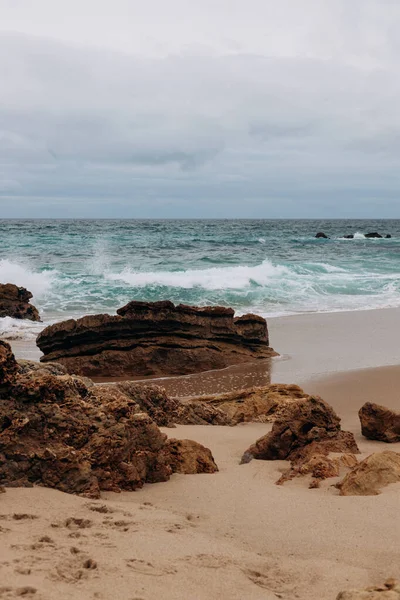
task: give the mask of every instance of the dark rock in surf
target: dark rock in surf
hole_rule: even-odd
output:
[[[69,372],[92,377],[121,377],[179,375],[222,368],[256,359],[265,359],[277,354],[269,345],[267,324],[264,318],[251,314],[235,318],[233,309],[218,306],[200,307],[181,305],[176,306],[170,301],[150,302],[133,301],[117,311],[116,317],[105,314],[89,316],[76,320],[68,320],[48,327],[38,335],[37,344],[44,354],[42,362],[54,361],[63,364]]]
[[[329,239],[329,237],[323,232],[318,232],[315,236],[315,238],[320,239]]]
[[[369,238],[367,239],[373,238],[380,239],[383,237],[377,232],[373,232],[365,234],[365,238]]]
[[[17,319],[27,319],[33,321],[41,321],[38,310],[29,302],[33,295],[26,289],[9,283],[7,284],[0,284],[0,317],[11,317]]]
[[[391,234],[386,234],[385,237],[385,239],[389,239],[393,237],[392,236]]]
[[[347,234],[349,235],[344,235],[343,238],[346,239],[354,239],[354,234]]]

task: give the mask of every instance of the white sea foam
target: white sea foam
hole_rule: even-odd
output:
[[[193,269],[169,272],[164,271],[156,272],[147,272],[124,270],[120,273],[105,275],[107,279],[115,281],[120,280],[134,287],[142,287],[154,285],[187,289],[198,287],[209,290],[225,289],[230,290],[245,289],[252,285],[266,286],[273,280],[291,274],[286,266],[274,266],[270,261],[266,260],[262,264],[255,266],[220,267],[205,269]]]
[[[39,272],[32,270],[28,266],[13,262],[7,259],[0,259],[0,283],[12,283],[16,285],[24,287],[30,291],[33,295],[34,299],[45,296],[50,289],[56,275],[55,271],[46,270]]]
[[[33,322],[28,320],[14,319],[10,317],[0,318],[0,339],[11,341],[14,340],[34,340],[38,334],[45,326],[43,323],[37,322]]]

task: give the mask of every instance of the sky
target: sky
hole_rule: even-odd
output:
[[[394,0],[145,0],[0,0],[0,218],[64,217],[123,218],[383,218],[400,217],[400,2]]]

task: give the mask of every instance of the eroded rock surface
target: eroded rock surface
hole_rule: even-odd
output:
[[[37,309],[29,302],[33,295],[29,291],[22,287],[19,287],[13,284],[8,283],[6,284],[0,284],[0,317],[11,317],[17,319],[27,319],[33,321],[39,321],[41,320]]]
[[[37,484],[55,488],[66,492],[82,494],[91,497],[98,497],[101,490],[133,490],[148,482],[166,481],[173,471],[171,464],[176,464],[176,454],[167,443],[167,436],[162,433],[148,414],[143,413],[138,403],[118,389],[111,386],[88,387],[83,379],[68,375],[55,375],[45,370],[30,370],[20,373],[16,362],[7,343],[0,342],[0,486],[29,486]],[[203,461],[208,451],[200,445],[190,446],[189,460],[192,464],[198,451],[198,473],[203,463],[208,473],[209,465]],[[185,448],[181,448],[182,459],[184,463]]]
[[[319,453],[340,452],[347,452],[358,453],[358,448],[353,435],[349,432],[342,432],[340,426],[340,419],[331,407],[319,397],[310,396],[294,402],[288,407],[284,417],[277,419],[273,425],[271,432],[256,441],[245,453],[242,460],[246,462],[252,458],[267,460],[276,460],[295,459],[299,452],[310,444],[318,442]]]
[[[374,586],[366,588],[363,590],[355,590],[340,592],[336,599],[337,600],[400,600],[400,583],[393,579],[389,579],[386,583],[381,586]]]
[[[166,457],[174,473],[194,474],[201,473],[213,473],[219,470],[209,449],[194,441],[190,440],[168,439],[164,447],[167,456]]]
[[[119,309],[116,316],[104,315],[87,316],[77,320],[70,320],[47,327],[37,337],[37,344],[44,354],[42,362],[57,361],[66,366],[68,372],[95,377],[121,377],[179,375],[221,368],[259,358],[264,359],[276,354],[269,346],[267,323],[262,317],[250,314],[235,318],[233,309],[221,307],[194,307],[182,305],[175,306],[172,302],[166,301],[150,303],[134,301]]]
[[[400,442],[400,414],[383,406],[370,402],[366,402],[359,411],[359,416],[363,435],[368,439],[382,441],[388,443]]]
[[[362,461],[350,472],[345,477],[337,486],[340,490],[340,494],[344,496],[363,496],[378,495],[382,488],[390,484],[400,482],[400,454],[390,451],[383,451],[385,452],[374,453]]]

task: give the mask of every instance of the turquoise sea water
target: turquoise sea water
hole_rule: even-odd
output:
[[[273,316],[309,312],[324,312],[400,306],[400,220],[370,221],[339,220],[335,221],[287,220],[0,220],[0,282],[12,282],[31,290],[45,323],[90,313],[113,312],[131,299],[150,300],[169,299],[173,301],[199,305],[220,304],[233,307],[240,313],[251,311],[267,316]],[[0,336],[27,337],[36,335],[39,326],[7,319],[0,319]],[[363,234],[369,231],[392,234],[392,239],[365,239]],[[330,236],[329,240],[314,239],[316,231],[323,231]],[[354,233],[356,238],[348,241],[341,236]]]

